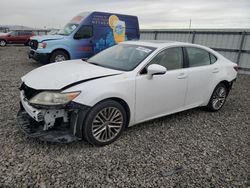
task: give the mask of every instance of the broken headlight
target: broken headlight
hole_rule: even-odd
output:
[[[31,98],[29,102],[32,104],[45,105],[62,105],[66,104],[76,98],[80,93],[79,91],[77,92],[62,93],[58,92],[53,92],[47,91],[49,92],[42,92],[38,94],[32,98]]]

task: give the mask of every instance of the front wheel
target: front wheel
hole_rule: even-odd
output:
[[[228,93],[228,90],[226,86],[224,85],[226,84],[221,83],[219,84],[218,84],[214,90],[209,102],[207,106],[207,108],[209,111],[213,111],[213,112],[217,111],[221,109],[225,103]]]
[[[90,144],[98,146],[103,146],[111,143],[115,141],[121,134],[125,127],[127,119],[126,114],[126,112],[121,104],[115,101],[111,100],[106,100],[94,106],[90,111],[87,116],[83,126],[83,131],[84,139],[90,143]]]
[[[0,46],[3,46],[1,47],[6,46],[6,41],[4,40],[0,40]]]
[[[67,53],[63,51],[59,50],[54,52],[53,52],[50,58],[50,63],[57,62],[59,62],[64,61],[69,59],[69,57]]]

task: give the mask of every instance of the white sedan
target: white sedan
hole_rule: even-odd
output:
[[[118,138],[125,128],[142,122],[170,114],[197,107],[204,106],[211,111],[217,111],[223,107],[234,80],[236,79],[238,66],[210,48],[198,45],[178,42],[140,41],[130,41],[121,43],[105,50],[85,61],[81,60],[74,60],[46,65],[34,70],[22,77],[20,110],[17,115],[21,129],[31,137],[36,137],[42,140],[57,142],[68,142],[83,139],[94,145],[101,146],[111,143]]]

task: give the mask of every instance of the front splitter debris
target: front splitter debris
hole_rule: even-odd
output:
[[[52,142],[61,143],[70,143],[81,139],[77,137],[72,134],[68,129],[64,128],[48,130],[45,131],[41,128],[43,127],[41,124],[41,123],[36,122],[29,117],[28,113],[27,113],[24,111],[19,111],[17,115],[17,119],[19,124],[20,129],[29,137],[34,138],[36,138],[42,141]]]

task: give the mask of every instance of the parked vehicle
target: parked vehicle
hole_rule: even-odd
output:
[[[29,40],[31,36],[34,36],[34,33],[31,31],[19,30],[21,31],[12,31],[8,33],[1,35],[0,36],[0,46],[6,46],[8,44],[20,44],[29,45]]]
[[[86,12],[78,15],[71,20],[62,30],[58,31],[57,35],[50,35],[33,37],[30,44],[30,52],[29,57],[41,62],[47,63],[50,62],[57,62],[70,59],[88,58],[93,55],[115,44],[128,40],[139,39],[140,34],[139,29],[138,18],[135,16],[117,14],[100,12],[96,12],[86,13]]]
[[[34,70],[22,77],[21,96],[21,109],[18,114],[20,126],[30,137],[37,137],[42,140],[60,142],[68,142],[83,138],[93,145],[101,146],[111,143],[119,137],[125,127],[170,114],[197,107],[204,106],[211,111],[218,111],[224,104],[237,74],[237,65],[211,49],[200,45],[176,42],[150,42],[130,41],[118,44],[103,51],[85,61],[81,60],[75,60],[47,65]]]

